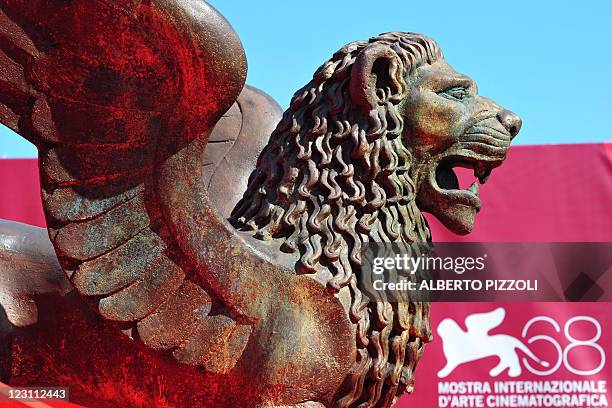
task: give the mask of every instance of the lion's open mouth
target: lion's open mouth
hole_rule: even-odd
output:
[[[479,183],[484,185],[496,164],[489,162],[483,162],[473,158],[465,156],[455,156],[453,157],[448,157],[440,161],[436,168],[435,175],[435,181],[438,188],[444,195],[451,196],[457,203],[468,205],[474,207],[478,210],[481,205],[479,194]],[[473,181],[467,188],[462,189],[454,169],[459,167],[473,169],[473,175],[477,180]]]

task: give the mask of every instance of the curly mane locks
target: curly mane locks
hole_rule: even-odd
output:
[[[368,40],[350,43],[337,52],[315,72],[312,80],[294,95],[290,105],[260,156],[243,198],[233,212],[232,219],[237,226],[255,231],[259,239],[283,238],[283,251],[301,251],[301,262],[306,269],[312,271],[322,262],[334,274],[329,283],[331,287],[338,289],[350,281],[352,265],[360,265],[361,244],[368,241],[407,242],[430,239],[427,227],[414,203],[415,187],[411,177],[411,156],[402,139],[403,121],[397,105],[405,96],[407,79],[413,70],[424,64],[431,64],[442,56],[436,42],[422,35],[411,33],[386,33]],[[384,44],[397,54],[399,67],[395,78],[400,85],[395,91],[388,84],[377,91],[380,102],[378,108],[366,113],[352,102],[350,90],[351,70],[359,54],[371,44]]]
[[[415,188],[411,172],[412,157],[404,142],[403,121],[397,106],[406,96],[410,76],[416,68],[443,58],[435,41],[423,35],[411,33],[386,33],[368,40],[350,43],[337,52],[315,72],[312,80],[294,95],[290,105],[260,156],[245,193],[232,214],[231,221],[239,228],[255,231],[255,236],[261,240],[280,239],[285,252],[299,252],[301,265],[306,272],[323,271],[329,272],[328,286],[335,291],[348,285],[351,295],[350,319],[356,324],[358,359],[337,397],[337,406],[347,407],[357,403],[372,406],[382,398],[392,398],[400,391],[410,386],[412,371],[421,351],[420,333],[427,330],[428,304],[371,302],[358,288],[362,244],[369,241],[410,243],[430,241],[429,229],[415,202]],[[364,107],[357,98],[363,84],[351,85],[352,71],[359,62],[360,55],[381,47],[394,58],[392,64],[381,58],[372,64],[379,76],[375,79],[376,106],[372,109]]]

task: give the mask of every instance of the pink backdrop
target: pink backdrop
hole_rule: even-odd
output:
[[[428,345],[417,370],[414,394],[401,397],[398,408],[419,407],[488,407],[607,406],[600,403],[602,396],[610,403],[612,396],[609,388],[611,377],[610,363],[606,361],[612,340],[610,303],[437,303],[432,305],[432,326],[434,341]],[[503,321],[485,334],[492,319],[489,314],[480,322],[467,326],[465,319],[478,314],[493,312],[497,310],[505,314]],[[516,377],[511,377],[509,368],[498,374],[490,372],[504,359],[519,372]],[[537,358],[549,365],[544,366],[513,346],[522,342]],[[461,363],[448,373],[443,371],[448,361]],[[549,388],[544,390],[526,389],[528,383]],[[526,404],[519,399],[526,397],[533,398]],[[564,400],[551,400],[564,397],[570,400],[563,406]],[[456,323],[460,330],[447,328]],[[446,319],[450,324],[439,326]],[[561,384],[562,388],[554,389]]]
[[[611,343],[610,325],[611,321],[610,303],[520,303],[508,304],[474,303],[451,304],[437,303],[432,306],[432,327],[434,338],[418,368],[414,395],[401,398],[399,407],[522,406],[585,406],[601,403],[601,398],[611,399],[607,384],[611,371],[605,357]],[[488,183],[480,188],[484,206],[477,218],[473,233],[466,237],[456,237],[429,216],[435,241],[587,241],[612,241],[612,143],[562,145],[520,146],[511,148],[506,163],[494,171]],[[36,160],[0,160],[0,217],[41,226],[44,222],[39,196]],[[490,373],[500,360],[510,362],[501,373]],[[448,362],[462,363],[447,373],[438,374]],[[503,317],[496,327],[485,327],[495,320],[494,315]],[[610,282],[612,272],[608,271],[599,282]],[[545,367],[528,355],[528,351],[549,366]],[[467,327],[465,319],[471,316],[475,323]],[[525,387],[548,387],[539,390],[532,388],[525,392]],[[520,344],[526,345],[527,351],[518,349]],[[453,338],[445,347],[444,338]],[[462,337],[461,348],[454,347]],[[557,394],[552,391],[556,386],[561,387]],[[477,315],[492,312],[481,319]],[[439,323],[446,319],[441,331]]]
[[[432,326],[434,341],[428,345],[417,372],[414,394],[401,399],[398,407],[403,408],[413,407],[542,406],[595,406],[602,402],[602,396],[610,404],[611,394],[608,388],[611,370],[605,356],[612,344],[610,325],[612,318],[610,303],[523,303],[503,304],[481,303],[437,303],[432,306]],[[493,171],[488,183],[481,187],[483,206],[471,235],[458,238],[445,229],[438,221],[429,217],[435,241],[512,241],[553,242],[565,241],[612,242],[612,143],[596,144],[521,146],[511,148],[505,165]],[[512,347],[500,347],[483,358],[479,352],[490,349],[510,338],[520,341],[539,358],[550,364],[548,369],[531,360],[523,351],[517,351],[520,375],[510,378],[508,369],[493,377],[490,372],[500,361],[499,353],[512,357]],[[498,308],[504,309],[505,317],[500,325],[491,329],[488,335],[478,337],[479,325],[468,329],[464,319],[475,314],[491,312]],[[557,385],[568,388],[558,390],[517,392],[520,381],[524,387],[530,384],[552,387]],[[445,319],[451,319],[460,326],[462,332],[438,333],[440,324]],[[437,374],[447,365],[448,357],[453,361],[465,361],[444,377]],[[612,270],[599,279],[600,286],[607,289],[612,281]],[[451,338],[448,344],[451,350],[444,351],[444,336]],[[462,336],[460,350],[452,350]],[[479,328],[482,335],[487,328]]]

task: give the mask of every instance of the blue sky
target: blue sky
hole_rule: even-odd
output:
[[[609,49],[612,36],[612,0],[550,1],[524,0],[508,2],[478,1],[427,1],[389,0],[385,2],[358,0],[261,1],[249,2],[242,0],[210,0],[232,24],[244,43],[249,63],[248,82],[269,93],[285,108],[294,92],[307,82],[317,67],[346,42],[367,38],[385,31],[415,31],[430,35],[439,42],[449,63],[478,81],[480,93],[492,98],[523,117],[523,129],[515,141],[520,144],[598,142],[612,140],[612,54]],[[34,157],[36,150],[4,127],[0,132],[0,157]]]

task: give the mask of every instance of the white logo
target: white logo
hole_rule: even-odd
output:
[[[502,323],[505,317],[505,310],[501,307],[487,313],[479,313],[468,316],[464,321],[468,331],[463,331],[456,321],[447,317],[438,325],[437,332],[443,341],[443,349],[447,362],[445,367],[437,373],[439,378],[447,377],[459,365],[494,355],[499,358],[499,363],[489,372],[490,376],[495,377],[507,369],[509,377],[518,377],[522,371],[517,349],[519,349],[534,361],[544,367],[549,367],[549,363],[538,358],[518,339],[507,334],[489,335],[488,332]]]

